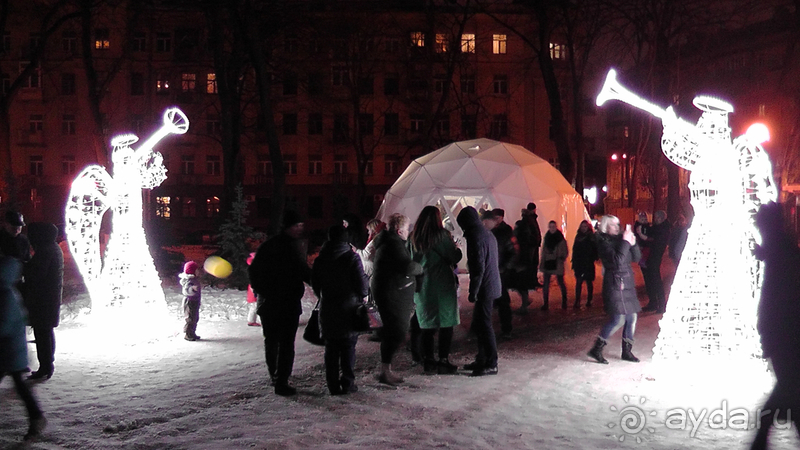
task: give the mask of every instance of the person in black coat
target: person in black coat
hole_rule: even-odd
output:
[[[400,214],[392,214],[387,224],[388,228],[375,237],[375,252],[371,290],[383,323],[380,333],[381,339],[381,370],[378,382],[394,386],[404,382],[403,378],[391,370],[392,357],[405,340],[409,329],[410,319],[414,311],[414,297],[416,282],[414,277],[423,273],[422,265],[412,260],[405,242],[409,235],[410,220],[407,216]]]
[[[659,210],[654,213],[653,217],[654,223],[650,227],[647,234],[644,239],[649,245],[650,249],[646,267],[643,268],[644,281],[649,300],[648,304],[643,309],[643,311],[654,311],[658,313],[665,313],[666,301],[663,282],[661,275],[661,266],[664,254],[669,243],[671,226],[667,219],[667,215],[665,211]]]
[[[598,258],[597,242],[591,224],[585,220],[580,223],[573,245],[572,267],[576,280],[576,285],[575,289],[576,295],[574,306],[575,309],[579,309],[583,283],[586,282],[587,298],[586,307],[592,307],[593,283],[595,279],[595,262]]]
[[[6,211],[4,218],[3,226],[0,230],[0,252],[5,255],[14,257],[25,263],[31,259],[29,239],[23,234],[21,234],[22,229],[25,225],[24,219],[21,213],[14,211]]]
[[[265,348],[265,356],[271,382],[275,387],[275,393],[284,396],[295,395],[296,389],[287,383],[292,372],[295,350],[295,338],[302,309],[301,301],[305,291],[304,282],[310,282],[311,270],[300,248],[298,239],[302,234],[304,225],[299,215],[294,211],[288,210],[283,214],[282,232],[263,243],[258,249],[252,263],[248,269],[250,283],[257,296],[257,311],[261,319]]]
[[[334,225],[328,229],[328,240],[323,246],[313,265],[312,274],[312,288],[320,300],[319,317],[321,333],[325,341],[325,353],[324,357],[327,385],[331,395],[339,395],[357,391],[354,372],[355,351],[358,335],[353,329],[353,320],[356,308],[368,294],[369,280],[362,267],[361,259],[352,249],[348,239],[349,235],[346,228],[341,225]]]
[[[758,309],[757,328],[761,337],[763,356],[771,361],[776,380],[774,390],[760,410],[765,412],[759,416],[760,425],[751,449],[767,449],[769,428],[780,420],[787,422],[789,414],[797,430],[800,430],[800,389],[800,320],[800,251],[795,240],[786,232],[781,204],[771,202],[762,205],[757,212],[755,222],[761,233],[762,244],[755,249],[755,256],[764,263],[764,277]]]
[[[62,295],[64,259],[62,250],[56,242],[58,231],[57,227],[52,223],[35,222],[28,225],[28,235],[34,254],[30,261],[23,267],[24,281],[21,287],[25,307],[28,311],[30,325],[33,329],[36,345],[39,368],[30,375],[30,379],[52,378],[54,370],[55,339],[54,330],[59,324]]]
[[[531,302],[529,298],[529,290],[541,287],[537,276],[539,264],[540,248],[542,241],[542,236],[538,221],[535,203],[531,202],[526,208],[521,210],[521,219],[515,223],[513,234],[517,247],[513,269],[510,275],[510,287],[519,292],[522,301],[519,313],[527,314],[527,309]]]
[[[604,309],[609,318],[601,331],[588,355],[605,365],[609,362],[603,357],[602,352],[607,343],[608,338],[624,325],[622,344],[622,360],[634,362],[639,362],[632,352],[637,317],[641,307],[636,294],[635,280],[631,264],[640,260],[641,254],[633,233],[628,227],[621,235],[619,218],[611,215],[601,217],[597,238],[599,255],[604,267],[603,290]]]
[[[513,230],[510,225],[504,222],[504,209],[496,208],[491,211],[493,218],[493,225],[490,230],[497,241],[499,270],[501,279],[501,297],[496,301],[501,327],[501,338],[510,339],[512,330],[512,313],[510,303],[510,297],[508,291],[511,285],[511,275],[513,271],[513,265],[516,252],[513,241]]]
[[[7,374],[11,375],[17,393],[25,404],[29,418],[29,430],[24,439],[28,440],[38,436],[46,425],[46,420],[37,402],[22,377],[27,367],[27,343],[25,333],[25,317],[22,307],[20,295],[15,286],[21,275],[22,263],[14,257],[0,255],[0,380]]]
[[[457,222],[464,232],[467,243],[467,263],[470,281],[469,288],[469,302],[474,303],[473,316],[471,327],[477,338],[478,344],[478,351],[475,361],[465,366],[465,370],[472,370],[472,376],[494,375],[498,373],[497,360],[497,350],[495,336],[492,326],[492,313],[494,301],[501,296],[502,284],[499,271],[497,242],[493,235],[483,226],[475,208],[468,206],[460,211],[457,217]]]

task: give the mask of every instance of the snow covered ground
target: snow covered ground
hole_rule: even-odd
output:
[[[476,378],[461,375],[425,376],[419,366],[412,366],[409,353],[401,350],[397,366],[407,382],[396,390],[376,383],[380,345],[362,336],[357,347],[357,393],[332,398],[325,388],[321,348],[309,345],[298,336],[293,380],[300,393],[292,398],[277,397],[267,383],[260,328],[245,326],[245,292],[205,288],[199,331],[201,342],[182,340],[177,286],[168,282],[168,302],[174,315],[174,330],[157,341],[132,345],[109,345],[109,336],[96,335],[84,319],[88,300],[77,288],[71,289],[63,325],[56,330],[58,344],[55,377],[32,385],[50,423],[40,442],[20,444],[28,420],[8,378],[0,383],[0,448],[66,449],[305,449],[461,448],[466,449],[596,449],[629,448],[676,449],[746,449],[755,433],[734,419],[749,412],[750,427],[771,385],[770,381],[748,382],[739,370],[711,378],[698,368],[681,367],[684,377],[666,376],[651,363],[653,344],[658,332],[658,315],[641,316],[634,350],[643,360],[638,365],[619,360],[619,334],[613,337],[605,353],[611,363],[606,366],[592,362],[585,355],[605,318],[600,307],[578,311],[557,308],[514,317],[515,338],[499,343],[499,376]],[[471,360],[476,344],[466,333],[472,310],[461,292],[462,325],[457,329],[452,360],[462,364]],[[800,446],[794,429],[772,432],[773,448],[788,449]],[[673,419],[686,412],[686,430]],[[35,346],[30,345],[31,366],[36,369]],[[519,307],[519,297],[512,294],[512,306]],[[308,297],[305,307],[309,311],[314,301]],[[534,308],[542,295],[535,293]],[[559,295],[553,288],[551,302]]]

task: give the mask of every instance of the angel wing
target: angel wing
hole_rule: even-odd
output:
[[[102,264],[99,235],[103,215],[110,208],[109,187],[113,181],[105,169],[97,165],[92,165],[84,169],[76,178],[72,184],[67,202],[65,215],[66,225],[66,235],[70,249],[78,267],[88,285],[100,276]]]

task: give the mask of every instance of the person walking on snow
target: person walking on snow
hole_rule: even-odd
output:
[[[567,309],[567,291],[564,279],[564,265],[568,255],[568,249],[566,244],[566,240],[554,221],[548,222],[548,230],[545,235],[541,253],[539,268],[543,275],[543,284],[542,288],[543,298],[543,302],[542,311],[549,311],[549,292],[551,276],[555,275],[561,293],[562,301],[561,305],[562,309]]]

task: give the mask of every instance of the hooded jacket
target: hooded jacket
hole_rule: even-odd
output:
[[[64,259],[62,250],[56,242],[58,234],[58,228],[52,223],[36,222],[28,224],[28,237],[35,254],[25,265],[23,270],[25,282],[20,287],[25,307],[28,311],[29,323],[32,327],[49,328],[54,328],[59,325],[60,313],[60,307],[62,300]]]
[[[321,331],[323,338],[328,339],[346,338],[353,331],[353,320],[355,308],[360,304],[368,293],[368,279],[363,269],[360,257],[352,250],[349,243],[345,241],[328,241],[323,246],[313,265],[311,281],[312,287],[316,295],[320,298],[319,317]]]
[[[299,248],[298,240],[290,236],[286,232],[282,232],[263,243],[258,249],[254,258],[248,269],[250,284],[253,290],[258,296],[258,311],[259,315],[270,314],[290,314],[299,316],[302,312],[301,300],[305,292],[304,282],[310,282],[311,271]]]
[[[467,264],[469,271],[470,282],[469,289],[469,298],[470,302],[481,301],[491,301],[501,296],[501,283],[498,260],[498,251],[496,239],[491,233],[483,227],[477,212],[473,207],[466,207],[457,215],[457,222],[464,232],[467,243]]]

